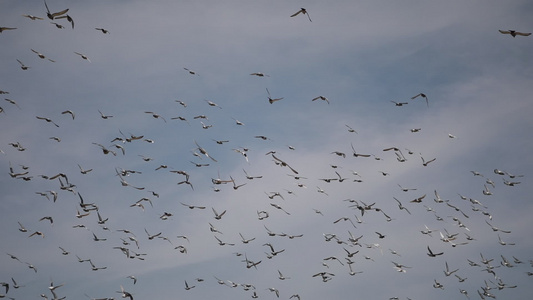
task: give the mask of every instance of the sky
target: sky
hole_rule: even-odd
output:
[[[504,35],[499,30],[533,31],[531,1],[336,1],[332,4],[321,1],[46,1],[51,13],[66,11],[75,24],[64,18],[47,19],[45,1],[4,1],[0,1],[0,27],[17,28],[0,32],[0,90],[5,92],[0,103],[0,191],[0,282],[9,283],[9,290],[0,287],[0,296],[15,299],[54,299],[50,286],[58,299],[119,299],[130,295],[135,299],[252,299],[289,299],[348,299],[453,299],[472,298],[529,299],[533,268],[531,204],[532,130],[533,37]],[[307,12],[293,17],[303,6]],[[32,20],[22,15],[44,18]]]

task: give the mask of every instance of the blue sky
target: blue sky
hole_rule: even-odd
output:
[[[42,1],[1,1],[0,26],[18,28],[0,33],[0,90],[10,92],[1,96],[16,102],[1,101],[0,170],[2,244],[0,252],[16,255],[21,262],[1,254],[0,282],[10,283],[6,298],[33,299],[44,293],[51,300],[50,283],[65,284],[54,291],[60,299],[119,298],[121,286],[136,299],[207,299],[248,299],[255,291],[261,299],[277,299],[269,288],[277,289],[282,300],[297,294],[303,299],[345,298],[378,299],[462,299],[461,289],[474,299],[487,287],[498,298],[528,299],[531,267],[531,154],[531,83],[533,78],[531,37],[503,35],[498,30],[532,31],[531,4],[526,1],[446,1],[338,1],[334,4],[317,1],[296,2],[138,1],[46,1],[52,13],[68,8],[75,25],[73,30],[66,19],[52,20],[66,27],[58,30],[46,17],[46,9]],[[81,219],[78,193],[109,221],[99,225],[96,210]],[[72,192],[62,190],[59,180],[43,179],[62,172],[74,186]],[[144,191],[122,185],[115,170],[137,170],[123,179]],[[297,181],[289,168],[278,166],[270,151],[304,177]],[[363,216],[348,198],[384,211],[367,210]],[[455,247],[439,238],[447,232],[458,234]],[[352,270],[361,274],[350,275],[346,251],[354,252]],[[231,179],[241,188],[233,189],[233,183],[214,185],[212,179]],[[79,263],[76,255],[106,269],[92,271],[89,262]],[[444,274],[446,264],[466,281]],[[411,267],[405,273],[395,270],[392,261]],[[28,180],[9,176],[10,165],[15,173],[27,173]],[[289,17],[304,6],[313,21],[302,15]],[[143,198],[152,200],[142,208],[130,206]],[[117,246],[142,255],[130,259]],[[191,185],[177,183],[186,179],[177,170],[188,172]],[[434,258],[427,256],[427,246],[443,255]],[[327,282],[314,275],[321,272],[333,274]],[[283,252],[269,259],[270,245]],[[97,143],[117,153],[105,156]],[[201,155],[196,142],[217,161]],[[410,99],[421,92],[428,96],[429,108],[423,98]],[[245,257],[261,264],[246,268]],[[146,231],[169,239],[148,239]],[[110,142],[141,135],[142,140]],[[350,234],[360,238],[360,246],[349,241]],[[430,236],[420,233],[426,226],[435,231]],[[412,213],[399,210],[395,197]],[[354,157],[352,148],[371,157]],[[214,236],[235,246],[220,246]],[[498,289],[498,280],[508,285],[518,287]],[[270,105],[267,88],[273,98],[284,98]],[[55,61],[40,59],[31,48]],[[506,231],[511,233],[493,231],[487,222]],[[259,211],[268,212],[268,218],[258,220]],[[513,267],[502,266],[503,257],[511,261]],[[212,209],[226,214],[218,221]],[[206,207],[192,210],[180,203]],[[93,171],[81,175],[78,165]],[[247,179],[244,171],[263,178]],[[409,202],[426,194],[421,204]],[[166,221],[159,218],[165,212],[173,214]],[[25,150],[21,151],[9,144],[18,142]],[[50,118],[60,127],[35,117]],[[59,193],[54,203],[48,190]],[[38,220],[50,215],[55,223]],[[25,14],[46,18],[32,21]],[[424,167],[421,160],[437,159]],[[244,244],[239,234],[254,241]],[[481,256],[494,261],[484,266]],[[256,289],[245,290],[243,284],[252,284]],[[11,277],[22,287],[13,289]],[[17,59],[30,68],[22,71]],[[279,280],[278,270],[290,279]],[[185,281],[196,287],[185,291]],[[312,98],[326,96],[329,103]],[[102,119],[98,111],[114,117]],[[93,233],[106,241],[93,241]],[[437,204],[435,192],[445,201]],[[28,230],[20,233],[18,221]],[[247,159],[236,150],[246,149]],[[75,118],[61,112],[73,110]],[[29,235],[39,230],[45,237]],[[223,233],[212,233],[210,224]],[[398,107],[390,101],[409,103]],[[265,227],[278,235],[269,237]],[[521,182],[510,187],[504,181]],[[436,280],[445,288],[433,288]],[[399,163],[396,153],[407,158]],[[457,217],[469,230],[458,226]],[[129,239],[135,235],[139,248]],[[86,54],[90,62],[74,53]],[[267,196],[277,192],[285,198]],[[94,28],[107,28],[107,35]],[[468,259],[482,266],[469,266]],[[251,76],[255,71],[269,76]],[[400,151],[382,151],[396,146]],[[399,186],[416,189],[403,192]],[[63,256],[60,246],[71,253]],[[483,270],[493,267],[495,275]],[[467,217],[446,204],[459,208]],[[208,106],[208,99],[220,107]],[[485,185],[492,195],[484,195]]]

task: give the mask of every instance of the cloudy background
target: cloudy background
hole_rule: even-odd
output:
[[[0,255],[0,281],[11,284],[6,297],[37,300],[42,293],[51,299],[50,283],[65,284],[54,292],[69,299],[119,297],[120,285],[136,299],[249,299],[255,291],[261,299],[277,298],[268,288],[277,288],[282,300],[298,293],[302,299],[390,299],[462,299],[461,288],[474,298],[485,288],[499,298],[526,299],[530,295],[532,247],[531,186],[533,107],[531,96],[533,37],[501,35],[498,29],[531,32],[533,5],[527,1],[356,1],[303,1],[153,1],[47,1],[52,13],[67,8],[76,25],[73,30],[66,19],[53,20],[66,28],[59,29],[48,21],[43,1],[0,1],[0,26],[18,28],[0,33],[0,89],[21,108],[2,100],[0,147],[1,232],[0,252],[15,255],[22,262]],[[101,217],[110,219],[102,226],[95,211],[80,219],[79,192],[87,203],[97,204]],[[347,198],[382,209],[391,219],[376,211],[366,211],[363,217]],[[63,172],[74,186],[73,192],[60,189],[60,181],[43,179]],[[116,168],[139,171],[123,179],[144,191],[122,186]],[[298,171],[303,178],[295,181],[290,170],[276,165],[269,151]],[[454,243],[469,243],[453,247],[439,238],[446,231],[459,234]],[[350,276],[344,248],[354,253],[352,270],[361,273]],[[212,178],[231,179],[240,187],[212,184]],[[198,151],[195,141],[218,161],[192,155]],[[52,190],[59,194],[56,203],[36,193]],[[468,216],[434,200],[435,192]],[[496,277],[485,270],[480,253],[492,263]],[[178,183],[186,178],[170,170],[185,170],[193,187]],[[115,137],[128,138],[132,135],[145,137],[131,142],[111,142]],[[141,255],[130,259],[115,247],[124,247]],[[389,147],[398,147],[407,160],[400,163]],[[335,274],[327,283],[312,275],[321,272]],[[278,234],[303,235],[300,239],[268,235],[265,227]],[[255,285],[255,290],[229,287],[230,282]],[[267,243],[283,251],[269,260]],[[89,262],[79,263],[75,255],[107,269],[92,271]],[[396,271],[391,260],[410,267],[405,274]],[[10,165],[15,173],[28,172],[28,180],[10,177]],[[256,268],[245,268],[244,253],[249,260],[262,262]],[[312,22],[304,15],[289,17],[303,6],[309,12]],[[462,279],[443,274],[446,262]],[[145,209],[130,206],[145,196],[154,203],[143,202]],[[426,256],[428,246],[444,255],[434,258]],[[328,183],[319,179],[338,178],[335,171],[347,180]],[[350,233],[360,238],[360,247],[349,242]],[[352,145],[358,153],[375,155],[368,158],[352,156]],[[105,155],[95,142],[118,153]],[[494,168],[525,177],[494,174]],[[512,233],[493,232],[487,222]],[[227,213],[218,221],[210,208]],[[429,108],[423,98],[409,99],[422,92],[428,96]],[[148,239],[145,231],[170,239]],[[269,217],[259,221],[257,211],[268,211]],[[431,236],[421,234],[425,224],[434,231]],[[236,246],[219,246],[215,236]],[[482,202],[483,207],[462,199],[459,195]],[[412,214],[398,209],[395,196]],[[179,202],[207,207],[191,210]],[[284,99],[270,105],[267,87],[272,97]],[[335,234],[339,240],[326,241],[324,234]],[[517,288],[497,289],[498,281]],[[436,160],[424,168],[421,157]],[[247,148],[248,162],[236,149]],[[256,240],[242,244],[239,234]],[[55,61],[40,59],[31,48]],[[166,221],[159,218],[165,211],[173,215]],[[139,243],[139,249],[129,239],[134,233]],[[514,186],[504,185],[504,180],[522,182]],[[409,201],[427,194],[421,204]],[[262,178],[248,180],[243,171]],[[91,233],[108,240],[96,243]],[[514,267],[502,266],[503,255]],[[93,171],[81,175],[78,165]],[[46,18],[30,21],[24,14]],[[51,118],[58,127],[35,116]],[[20,151],[9,143],[19,143],[26,150]],[[210,232],[209,222],[223,233]],[[459,228],[454,216],[470,229]],[[53,216],[53,225],[39,218]],[[185,291],[185,280],[196,288]],[[326,96],[330,104],[312,98]],[[333,222],[347,216],[357,228],[347,221]],[[17,58],[30,68],[22,71]],[[28,236],[38,230],[46,237]],[[102,120],[99,111],[114,117]],[[278,191],[284,198],[266,196]],[[61,112],[73,110],[75,119]],[[418,190],[404,192],[397,185]],[[280,280],[278,270],[291,279]],[[26,263],[34,264],[38,272],[31,271]],[[433,288],[436,279],[445,289]],[[29,232],[19,232],[19,221]],[[250,76],[259,71],[270,77]],[[499,245],[498,234],[504,242],[516,245]],[[91,62],[73,53],[85,53]],[[164,117],[156,120],[147,110]],[[174,249],[182,244],[187,254]],[[22,287],[13,289],[12,278]],[[390,101],[410,103],[400,107]],[[486,185],[493,195],[483,195]],[[279,204],[288,214],[270,205]],[[229,140],[220,146],[213,140]],[[470,266],[467,258],[482,266]],[[134,286],[129,274],[139,279]],[[204,130],[200,121],[213,127]],[[94,28],[107,28],[107,35]],[[207,99],[221,107],[208,106]],[[63,256],[60,246],[71,253]],[[146,163],[140,155],[154,159]],[[205,114],[208,120],[193,118]],[[333,256],[341,261],[323,260]],[[216,277],[227,283],[219,286]],[[380,240],[376,231],[387,236]],[[192,162],[210,165],[197,167]]]

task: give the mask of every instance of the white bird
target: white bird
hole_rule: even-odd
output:
[[[75,119],[75,113],[71,110],[66,110],[60,113],[63,114],[70,114],[73,120]]]

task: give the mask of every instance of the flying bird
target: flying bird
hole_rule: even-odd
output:
[[[267,87],[266,90],[268,94],[268,99],[270,104],[272,104],[277,101],[279,101],[283,99],[284,99],[284,97],[280,98],[271,98],[270,92],[269,91]]]
[[[430,248],[428,245],[427,248],[428,251],[427,255],[431,257],[435,257],[443,254],[443,252],[438,253],[434,253]]]
[[[265,74],[261,72],[256,72],[249,74],[255,76],[260,77],[270,77],[270,76]]]
[[[25,65],[18,59],[16,59],[19,63],[21,65],[21,69],[24,70],[26,70],[30,68],[31,67],[29,67]]]
[[[59,127],[59,125],[54,122],[49,118],[44,117],[36,116],[37,119],[43,120],[49,123],[51,123],[55,125],[57,127]]]
[[[200,76],[194,71],[184,67],[183,69],[189,72],[189,74],[193,75],[197,75]]]
[[[49,23],[56,25],[55,26],[59,29],[64,29],[64,26],[58,23],[52,22]]]
[[[412,97],[411,96],[411,100],[413,100],[417,98],[418,97],[420,97],[425,98],[427,106],[429,107],[428,99],[426,95],[424,93],[420,93],[416,95]]]
[[[73,120],[75,119],[75,113],[71,110],[66,110],[61,113],[62,114],[70,114]]]
[[[91,62],[89,58],[84,54],[77,52],[73,52],[76,54],[80,56],[85,60],[88,60],[86,61]]]
[[[72,29],[74,29],[74,22],[72,18],[72,17],[67,14],[67,15],[57,17],[56,19],[60,19],[65,18],[71,23]]]
[[[31,51],[38,55],[39,58],[44,59],[47,57],[41,53],[40,53],[33,49],[31,49]],[[54,62],[56,61],[49,59],[48,59],[49,61]]]
[[[0,33],[6,30],[14,30],[18,28],[4,27],[0,27]]]
[[[108,34],[109,32],[109,31],[103,28],[94,28],[99,31],[100,31],[104,34]]]
[[[312,101],[318,100],[322,100],[328,103],[329,104],[330,104],[328,99],[326,97],[322,96],[319,96],[314,98],[313,97]]]
[[[32,20],[44,20],[43,18],[31,15],[25,14],[27,15],[23,15],[23,17],[26,17]]]
[[[294,17],[300,14],[300,13],[303,14],[307,15],[308,18],[311,23],[312,21],[309,15],[309,14],[305,8],[301,8],[300,10],[290,16],[290,17]]]
[[[512,37],[516,37],[517,35],[522,36],[529,36],[532,34],[530,33],[526,33],[520,32],[513,30],[499,30],[500,33],[504,34],[508,34],[512,36]]]

